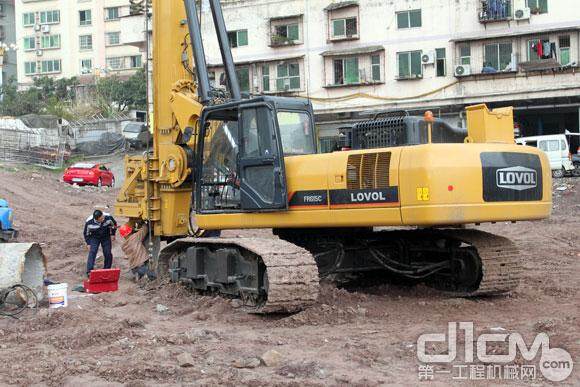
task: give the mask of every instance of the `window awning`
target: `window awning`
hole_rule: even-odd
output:
[[[320,55],[324,57],[340,56],[349,55],[364,54],[368,54],[386,50],[385,49],[384,46],[380,46],[371,46],[355,48],[339,50],[331,50],[322,52]]]
[[[576,23],[575,24],[565,25],[561,25],[544,28],[535,25],[525,28],[523,27],[516,30],[507,30],[488,32],[482,32],[471,34],[467,34],[455,37],[450,40],[452,42],[465,42],[485,40],[493,39],[514,37],[530,35],[538,36],[555,32],[570,31],[576,31],[580,30],[580,24]]]
[[[275,21],[291,19],[302,18],[303,16],[303,14],[294,14],[296,15],[280,16],[270,18],[270,21]]]
[[[274,58],[260,58],[249,60],[234,61],[236,66],[241,66],[253,64],[273,63],[278,62],[283,62],[293,60],[303,59],[305,56],[303,53],[302,55],[282,56],[278,56]],[[220,63],[208,63],[207,68],[220,68],[225,67]]]
[[[334,3],[331,4],[324,8],[325,11],[331,11],[349,7],[358,6],[358,1],[345,1]]]

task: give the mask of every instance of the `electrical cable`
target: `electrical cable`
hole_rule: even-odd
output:
[[[35,311],[38,309],[38,298],[34,290],[27,286],[22,284],[18,284],[0,292],[0,316],[18,319],[18,316],[24,312],[27,308],[34,307]],[[15,303],[9,299],[15,299],[21,302]],[[9,309],[11,304],[15,309]],[[33,305],[30,301],[34,301]]]
[[[356,99],[371,99],[383,101],[400,101],[416,99],[432,95],[444,90],[455,85],[459,83],[459,81],[454,81],[454,82],[433,90],[427,92],[412,96],[402,97],[383,97],[370,94],[366,93],[356,93],[338,97],[325,98],[321,97],[309,97],[310,100],[318,102],[342,102],[351,100]]]
[[[192,66],[189,66],[189,58],[187,54],[187,51],[189,47],[188,39],[190,35],[187,33],[184,38],[184,42],[182,43],[183,49],[182,54],[182,58],[181,62],[186,71],[192,76],[195,81],[196,78],[196,74]]]

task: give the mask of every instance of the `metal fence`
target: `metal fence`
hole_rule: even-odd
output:
[[[20,162],[30,164],[37,165],[49,168],[62,168],[65,159],[71,153],[67,151],[67,138],[63,135],[59,135],[57,131],[24,130],[0,128],[0,160]]]

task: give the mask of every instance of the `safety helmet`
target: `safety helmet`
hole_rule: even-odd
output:
[[[119,228],[119,232],[122,237],[125,238],[133,232],[133,231],[132,227],[128,224],[124,224]]]

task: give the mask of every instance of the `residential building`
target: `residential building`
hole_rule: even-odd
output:
[[[117,74],[123,77],[131,75],[139,68],[143,66],[144,54],[139,47],[122,44],[123,19],[130,16],[129,0],[16,0],[16,32],[19,45],[18,56],[18,79],[20,86],[30,85],[35,77],[46,75],[59,78],[76,76],[89,81],[96,76]]]
[[[222,0],[223,8],[241,89],[247,92],[302,96],[312,98],[321,137],[334,136],[339,126],[371,117],[377,112],[392,109],[406,109],[417,115],[429,110],[456,125],[464,125],[463,112],[466,105],[484,103],[492,106],[514,106],[516,120],[523,135],[561,133],[566,129],[577,132],[580,110],[580,78],[577,74],[579,59],[580,8],[575,0],[416,0],[394,1],[361,0],[357,1],[307,0]],[[202,1],[202,26],[211,79],[215,86],[225,85],[224,74],[207,2]]]
[[[14,0],[0,0],[0,85],[10,78],[15,78],[17,74],[16,59],[16,44],[15,17]]]

